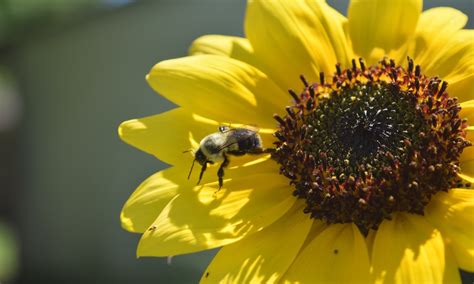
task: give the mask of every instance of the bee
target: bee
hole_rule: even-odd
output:
[[[241,156],[247,154],[256,154],[271,153],[273,149],[264,149],[262,146],[262,140],[256,129],[244,128],[231,128],[227,126],[219,126],[218,131],[205,137],[200,141],[200,145],[194,154],[194,158],[188,177],[189,180],[196,160],[202,166],[197,185],[199,184],[206,169],[208,164],[221,163],[217,173],[219,185],[219,190],[223,184],[224,169],[230,164],[229,156]]]

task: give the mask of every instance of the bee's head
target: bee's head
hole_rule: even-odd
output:
[[[207,159],[205,155],[204,154],[201,149],[198,149],[195,153],[195,159],[200,165],[204,165],[207,161]]]
[[[195,161],[198,161],[199,164],[203,166],[208,162],[213,163],[213,162],[208,161],[206,157],[201,149],[198,149],[198,150],[194,152],[194,159],[190,170],[188,176],[188,180],[192,172],[194,165]]]

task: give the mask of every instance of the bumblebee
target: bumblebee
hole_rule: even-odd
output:
[[[273,152],[271,149],[263,149],[262,144],[262,140],[256,129],[244,128],[231,128],[227,126],[219,126],[218,131],[205,137],[200,141],[200,145],[194,154],[194,158],[188,177],[189,180],[196,160],[202,166],[197,185],[199,184],[206,169],[208,164],[221,163],[217,173],[219,185],[219,190],[223,184],[224,168],[230,164],[229,155],[236,156],[241,156],[247,154],[260,154]]]

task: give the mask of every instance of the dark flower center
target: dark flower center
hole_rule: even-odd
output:
[[[362,59],[358,68],[354,60],[351,69],[342,71],[339,66],[330,83],[326,82],[323,73],[320,77],[320,83],[308,84],[303,76],[304,90],[299,95],[290,90],[295,104],[286,108],[287,114],[283,118],[275,114],[279,127],[275,135],[278,139],[273,157],[281,166],[279,171],[289,178],[295,187],[294,196],[306,199],[305,213],[329,223],[354,223],[365,233],[370,229],[377,229],[383,219],[390,219],[392,213],[398,211],[421,214],[434,193],[460,185],[460,180],[457,176],[460,155],[464,148],[471,144],[465,139],[467,123],[459,118],[460,107],[456,98],[450,98],[446,91],[447,84],[436,78],[428,78],[422,75],[419,66],[414,67],[410,58],[407,70],[383,60],[376,66],[366,68]]]

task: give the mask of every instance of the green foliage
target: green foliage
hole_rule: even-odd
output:
[[[5,224],[0,222],[0,281],[7,280],[11,279],[16,273],[18,266],[18,250],[16,238],[10,228]]]

